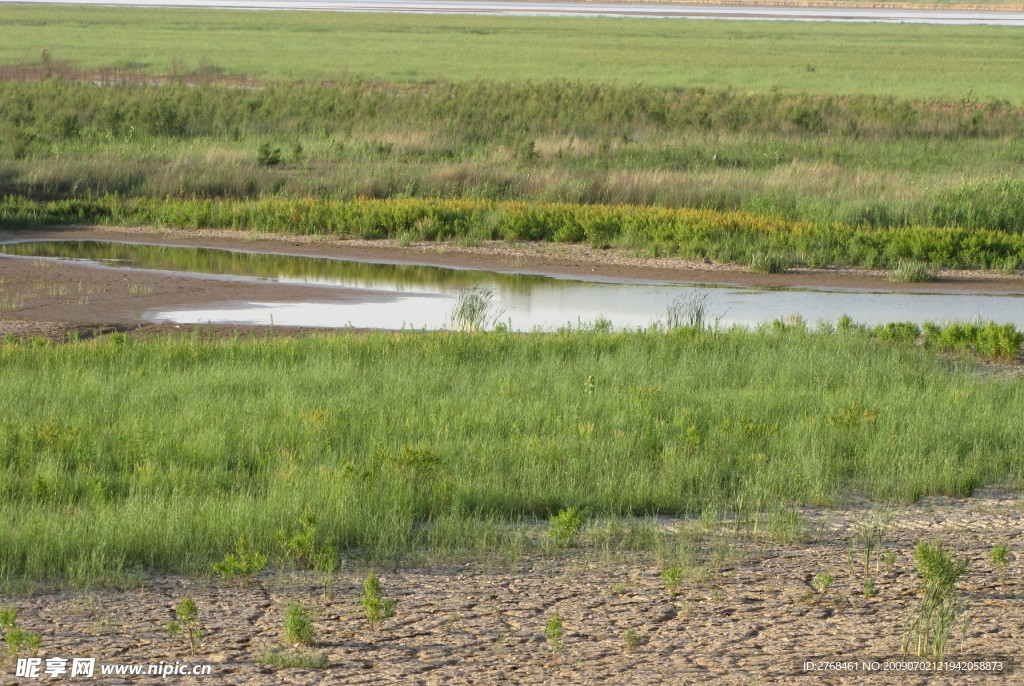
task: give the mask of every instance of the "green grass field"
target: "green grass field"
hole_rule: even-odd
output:
[[[1024,385],[1007,378],[981,377],[912,344],[882,341],[848,326],[827,334],[776,325],[764,331],[616,333],[577,332],[551,335],[382,333],[265,341],[131,340],[119,335],[101,341],[55,345],[0,344],[0,563],[0,579],[55,579],[73,584],[113,580],[128,569],[204,572],[243,535],[258,549],[272,555],[276,530],[296,531],[303,511],[316,512],[323,543],[346,553],[370,556],[519,554],[533,549],[522,527],[574,506],[594,519],[629,515],[776,512],[798,505],[839,505],[854,491],[879,500],[908,501],[927,494],[966,495],[984,484],[1018,487],[1022,476]],[[637,543],[627,538],[607,543],[611,551],[628,550]]]
[[[303,12],[261,12],[81,7],[40,7],[5,4],[0,23],[0,62],[38,61],[44,47],[55,61],[67,60],[89,68],[138,68],[158,74],[205,68],[272,79],[333,79],[354,75],[400,81],[561,79],[671,87],[731,87],[743,92],[787,92],[825,94],[873,94],[959,101],[969,96],[1024,102],[1024,53],[1018,28],[901,25],[581,18],[520,18],[382,15]]]

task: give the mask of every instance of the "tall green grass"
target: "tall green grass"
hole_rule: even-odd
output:
[[[345,137],[380,131],[394,134],[398,140],[379,140],[380,147],[430,150],[442,158],[453,144],[471,149],[472,144],[497,142],[513,146],[544,136],[566,136],[566,147],[591,143],[605,153],[616,152],[640,167],[648,157],[663,158],[683,168],[702,161],[703,149],[655,150],[627,146],[651,139],[693,144],[680,135],[715,130],[721,133],[778,136],[777,149],[740,150],[752,140],[737,140],[735,148],[719,147],[730,158],[722,163],[745,167],[772,167],[778,157],[819,154],[822,161],[842,156],[835,149],[818,150],[803,143],[828,136],[855,142],[1013,138],[1024,128],[1024,107],[999,99],[980,101],[973,97],[950,103],[943,100],[857,94],[846,96],[740,92],[725,88],[671,88],[551,79],[520,82],[438,80],[424,85],[353,78],[313,83],[274,82],[250,89],[172,81],[162,84],[118,83],[107,85],[78,81],[73,73],[67,78],[0,80],[0,121],[5,127],[32,131],[45,148],[61,141],[101,142],[143,140],[148,136],[232,139],[267,136],[335,136],[338,146],[350,143]],[[915,168],[920,161],[892,159],[894,167]],[[515,151],[528,159],[529,149]]]
[[[780,505],[837,504],[855,490],[878,500],[911,500],[926,494],[966,495],[983,484],[1021,485],[1024,427],[1009,419],[1024,407],[1024,386],[1014,380],[980,377],[911,344],[880,341],[849,325],[816,334],[791,325],[752,331],[707,332],[685,327],[669,333],[567,333],[547,335],[411,333],[209,342],[196,338],[138,341],[121,336],[70,345],[0,345],[0,578],[56,579],[79,584],[111,579],[127,569],[205,571],[243,536],[255,549],[273,553],[277,529],[294,530],[304,511],[317,513],[319,536],[342,551],[375,557],[433,551],[494,552],[521,550],[526,543],[514,526],[576,507],[591,517],[769,509]]]

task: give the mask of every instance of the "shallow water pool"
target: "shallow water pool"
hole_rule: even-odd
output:
[[[34,259],[73,260],[107,268],[151,269],[216,278],[316,285],[367,293],[365,302],[358,297],[335,301],[324,297],[323,290],[311,291],[310,301],[233,302],[199,308],[155,309],[142,314],[149,321],[185,323],[221,323],[299,326],[438,329],[452,326],[452,314],[461,293],[473,287],[488,288],[493,295],[492,317],[514,330],[552,329],[607,320],[614,327],[644,327],[666,321],[673,306],[684,317],[703,305],[705,323],[754,325],[795,314],[810,322],[835,320],[844,314],[861,323],[992,320],[1024,327],[1024,297],[1018,295],[932,294],[838,290],[765,289],[644,282],[585,281],[555,277],[401,264],[381,264],[326,258],[187,247],[96,241],[58,241],[0,243],[0,253]]]

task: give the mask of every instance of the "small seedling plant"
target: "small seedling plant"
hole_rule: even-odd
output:
[[[846,555],[849,574],[853,576],[856,572],[858,557],[860,558],[861,574],[864,579],[872,576],[872,559],[875,559],[875,574],[880,572],[880,563],[888,551],[882,554],[877,554],[881,549],[887,525],[881,521],[859,523],[846,542]],[[836,425],[847,426],[864,421],[873,424],[877,417],[877,410],[860,408],[854,404],[830,416],[830,422]]]
[[[301,603],[293,602],[288,605],[286,610],[283,629],[284,640],[292,645],[309,646],[315,645],[316,637],[311,610]]]
[[[957,592],[956,585],[968,567],[968,559],[959,560],[945,550],[942,541],[921,541],[914,550],[915,570],[923,582],[924,592],[916,612],[907,618],[904,625],[903,640],[903,651],[905,658],[912,652],[919,657],[931,655],[938,660],[943,659],[949,634],[959,618],[966,634],[967,622],[963,620],[967,609],[966,603]]]
[[[993,546],[989,554],[989,561],[991,565],[997,573],[1001,584],[1005,582],[1010,562],[1010,554],[1009,547],[1004,543],[1000,543]]]
[[[561,619],[557,611],[551,614],[545,626],[545,636],[552,653],[557,655],[564,651],[564,627]]]
[[[374,631],[378,629],[382,621],[395,616],[397,599],[386,599],[382,598],[380,583],[375,573],[371,570],[364,581],[362,601],[366,618],[370,629]]]
[[[267,556],[250,548],[245,537],[241,536],[237,539],[235,552],[226,554],[222,562],[213,563],[212,570],[225,581],[234,583],[241,587],[247,587],[255,575],[259,574],[266,566],[268,561]]]
[[[820,598],[824,598],[833,585],[835,578],[826,569],[820,572],[812,579],[811,584],[812,588],[817,592]]]
[[[630,653],[639,648],[642,643],[641,637],[631,628],[628,628],[622,635],[625,652]]]
[[[42,634],[26,632],[17,625],[18,609],[11,607],[2,607],[0,611],[0,631],[3,635],[4,646],[1,655],[8,657],[15,657],[27,650],[31,655],[36,655],[42,646]]]
[[[197,605],[191,595],[186,595],[175,607],[176,620],[169,622],[167,626],[168,631],[172,636],[183,639],[187,645],[191,655],[195,656],[200,644],[202,634],[198,609]]]
[[[895,567],[896,553],[890,549],[886,548],[882,553],[882,561],[884,566],[884,570],[887,574]]]
[[[270,667],[285,669],[291,668],[312,669],[324,669],[329,665],[326,654],[308,648],[317,644],[317,638],[314,623],[314,610],[301,602],[291,601],[286,608],[282,629],[282,640],[290,646],[286,648],[278,647],[269,649],[256,658],[256,663]]]
[[[495,633],[493,648],[493,655],[498,656],[503,655],[506,649],[506,645],[508,640],[508,632],[507,628],[500,628]]]
[[[676,597],[680,591],[683,574],[682,566],[674,565],[663,569],[660,576],[671,597]]]

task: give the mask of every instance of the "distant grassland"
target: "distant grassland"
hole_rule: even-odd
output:
[[[73,583],[113,581],[127,569],[204,572],[244,534],[253,546],[273,554],[275,530],[294,530],[304,510],[317,514],[320,533],[339,551],[364,556],[520,554],[533,549],[519,527],[575,506],[594,518],[630,515],[775,512],[795,505],[835,505],[855,491],[879,500],[909,500],[928,494],[966,495],[982,485],[1020,486],[1024,466],[1024,383],[979,375],[914,345],[918,327],[879,327],[873,339],[853,325],[819,333],[779,323],[759,332],[686,329],[637,333],[574,332],[545,335],[418,333],[346,334],[290,340],[204,342],[201,338],[137,341],[118,335],[100,341],[58,345],[0,344],[0,580],[55,578]],[[980,348],[1005,338],[1016,349],[1021,335],[991,326],[974,334]],[[604,543],[613,553],[644,545],[623,529]],[[959,347],[965,332],[932,335],[939,345]]]
[[[1024,102],[1024,53],[1019,28],[689,20],[378,15],[319,12],[268,12],[5,5],[0,22],[0,62],[36,61],[45,47],[55,60],[69,60],[89,68],[139,69],[156,74],[200,68],[270,79],[331,79],[351,75],[405,81],[481,79],[515,81],[550,78],[670,87],[701,86],[763,92],[771,90],[823,94],[874,94],[958,101],[968,96]]]

